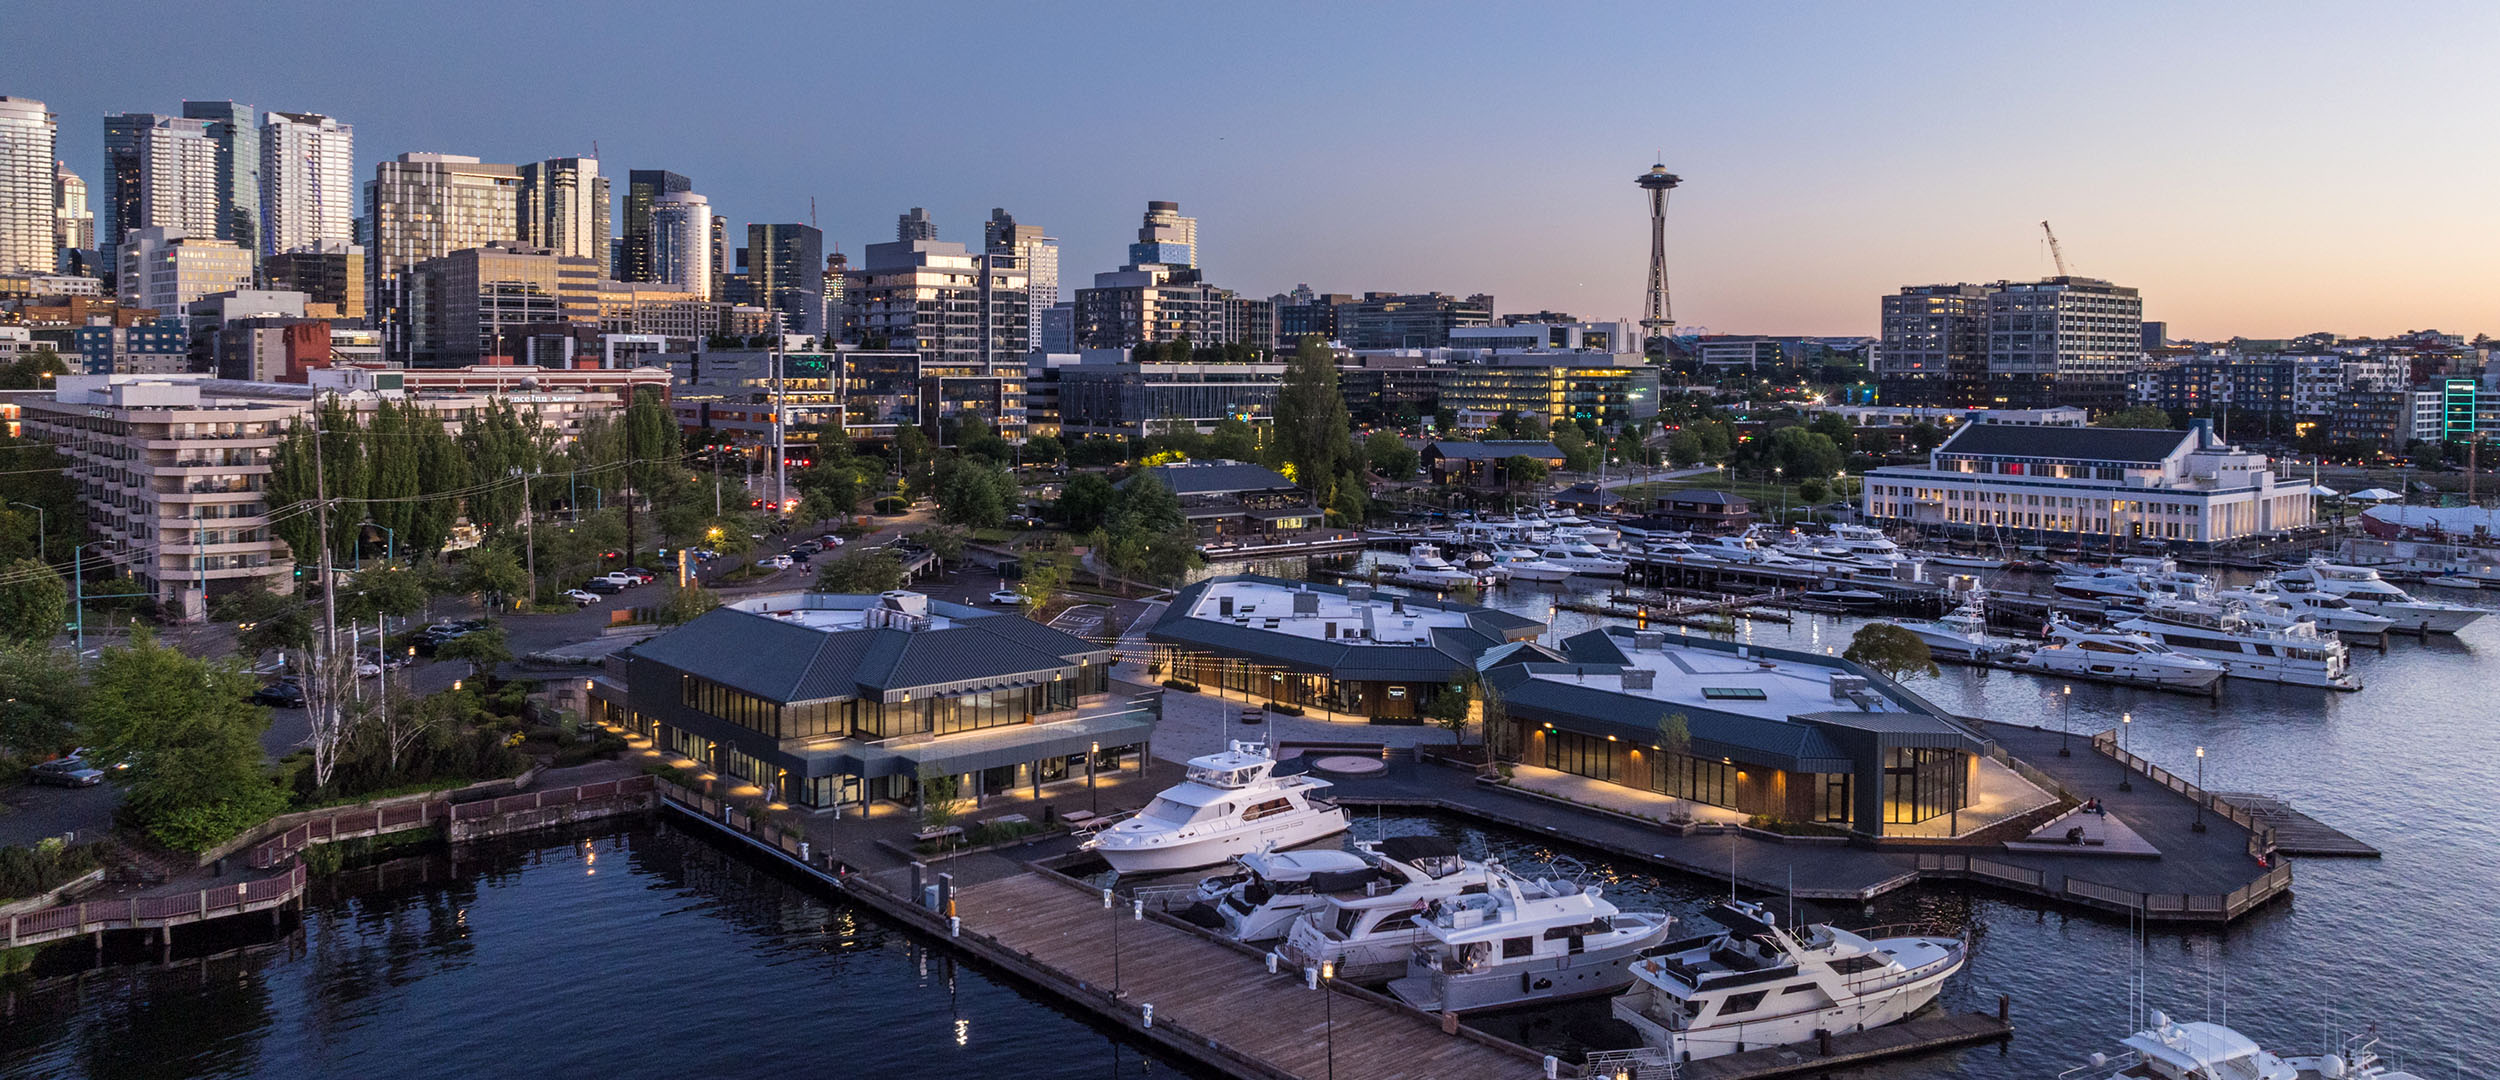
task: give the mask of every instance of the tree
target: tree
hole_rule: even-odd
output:
[[[501,546],[491,546],[471,550],[463,563],[456,579],[462,591],[475,593],[490,601],[489,606],[500,606],[499,598],[519,596],[528,586],[527,570],[509,548]]]
[[[1050,465],[1056,463],[1066,456],[1065,446],[1058,437],[1047,435],[1038,435],[1025,440],[1021,453],[1022,462],[1026,465]]]
[[[1350,418],[1341,392],[1333,353],[1315,338],[1306,338],[1286,367],[1276,409],[1275,435],[1282,459],[1293,467],[1293,476],[1325,502],[1332,494],[1322,489],[1354,462]]]
[[[2094,426],[2106,428],[2169,429],[2174,426],[2170,415],[2166,410],[2150,405],[2142,405],[2106,413],[2094,421]]]
[[[690,585],[683,587],[671,588],[655,608],[655,619],[663,625],[681,625],[719,606],[720,602],[716,596],[698,585]]]
[[[1842,657],[1898,682],[1907,675],[1920,674],[1935,678],[1940,672],[1925,641],[1910,631],[1889,623],[1870,623],[1857,630]]]
[[[1550,472],[1546,461],[1524,455],[1514,455],[1503,460],[1502,466],[1506,488],[1524,485],[1533,485],[1543,482]]]
[[[67,746],[74,740],[77,721],[83,715],[84,677],[76,657],[69,651],[38,643],[0,643],[0,749],[39,756]]]
[[[1423,711],[1428,720],[1452,732],[1454,745],[1464,746],[1466,741],[1466,729],[1471,716],[1480,681],[1473,672],[1462,672],[1457,679],[1442,688]]]
[[[1445,437],[1455,433],[1458,425],[1457,415],[1454,409],[1447,407],[1437,407],[1433,416],[1434,434]]]
[[[1335,485],[1335,493],[1327,509],[1327,515],[1342,527],[1357,528],[1363,525],[1368,516],[1368,500],[1363,482],[1355,472],[1350,471],[1340,474]]]
[[[1706,439],[1701,432],[1689,428],[1679,431],[1668,441],[1667,454],[1670,461],[1680,467],[1688,467],[1702,463],[1707,459]]]
[[[971,538],[964,528],[953,526],[941,526],[923,530],[915,535],[914,539],[929,550],[943,568],[944,564],[960,561]]]
[[[1801,503],[1814,504],[1823,502],[1831,493],[1829,483],[1819,476],[1809,476],[1798,484],[1798,497]]]
[[[679,425],[656,387],[637,387],[624,419],[624,474],[632,488],[624,501],[625,546],[628,559],[641,550],[638,545],[637,503],[650,498],[656,511],[664,501],[682,493]]]
[[[931,763],[924,763],[919,767],[916,778],[920,801],[920,815],[923,828],[929,830],[945,828],[953,821],[960,804],[960,778],[955,774],[942,771],[940,767]]]
[[[918,485],[923,468],[930,461],[931,449],[926,435],[915,423],[898,425],[892,444],[895,468],[908,484]]]
[[[1909,442],[1918,451],[1923,453],[1932,450],[1943,442],[1944,433],[1932,422],[1923,420],[1911,426],[1908,433]]]
[[[500,665],[513,659],[505,631],[499,626],[489,626],[463,635],[441,645],[437,651],[437,657],[446,660],[459,660],[467,663],[471,679],[482,677],[491,685],[496,670]]]
[[[1103,525],[1120,499],[1120,492],[1104,476],[1094,473],[1083,473],[1072,477],[1062,490],[1057,506],[1065,527],[1072,534],[1090,533]]]
[[[983,459],[958,455],[941,469],[937,490],[940,520],[974,528],[998,528],[1004,524],[1009,512],[1009,504],[1017,495],[1017,485],[1002,466]]]
[[[1107,517],[1107,525],[1114,534],[1143,535],[1166,532],[1184,526],[1185,519],[1176,497],[1170,489],[1150,473],[1140,473],[1128,481],[1111,513]]]
[[[218,598],[211,606],[212,617],[221,622],[234,622],[237,628],[237,643],[243,655],[255,657],[270,651],[305,650],[311,648],[314,623],[311,606],[292,594],[264,588],[246,587],[237,589]]]
[[[1566,469],[1579,472],[1596,472],[1603,453],[1603,444],[1592,445],[1585,432],[1578,425],[1565,425],[1554,432],[1553,441],[1564,457]]]
[[[1015,588],[1032,610],[1036,610],[1053,599],[1074,579],[1074,558],[1067,550],[1035,550],[1023,558],[1023,573]]]
[[[852,551],[824,565],[819,572],[813,591],[842,594],[875,594],[900,588],[903,583],[903,569],[900,559],[888,549],[865,549]]]
[[[1845,454],[1827,435],[1801,427],[1791,426],[1774,431],[1764,442],[1762,453],[1764,460],[1792,482],[1809,477],[1829,477],[1838,473],[1848,461]]]
[[[1258,433],[1254,427],[1235,413],[1228,412],[1214,426],[1206,440],[1205,451],[1210,458],[1252,462],[1257,458],[1259,447]]]
[[[1364,455],[1371,469],[1387,480],[1402,481],[1412,476],[1418,467],[1420,455],[1405,439],[1394,432],[1382,431],[1369,436],[1364,445]]]
[[[117,772],[116,780],[126,786],[125,807],[132,820],[170,846],[186,850],[203,849],[278,811],[286,797],[265,776],[260,738],[268,725],[267,711],[247,703],[255,682],[236,662],[193,659],[141,632],[126,645],[104,649],[93,666],[85,710],[85,738],[103,760],[133,760],[135,768]]]
[[[337,590],[340,618],[354,621],[363,621],[379,616],[406,616],[418,614],[425,608],[428,597],[422,578],[414,572],[394,567],[376,566],[357,573]]]
[[[59,573],[37,558],[18,558],[0,567],[0,640],[31,643],[48,642],[62,632],[69,601],[69,591]]]
[[[1691,740],[1688,717],[1683,712],[1669,712],[1661,715],[1657,721],[1657,748],[1663,751],[1678,754],[1689,754],[1691,746]]]
[[[68,369],[50,346],[39,346],[10,363],[0,367],[0,389],[13,390],[30,390],[49,389],[53,384],[51,379],[68,373]]]
[[[1496,763],[1517,757],[1519,752],[1513,728],[1508,720],[1505,700],[1492,681],[1479,679],[1475,691],[1479,707],[1479,728],[1486,753],[1487,768],[1501,768]]]

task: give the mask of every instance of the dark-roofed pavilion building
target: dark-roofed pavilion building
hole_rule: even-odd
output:
[[[1559,659],[1544,650],[1520,649],[1487,657],[1482,678],[1501,694],[1512,729],[1505,738],[1525,763],[1763,817],[1829,825],[1872,837],[1955,814],[1967,805],[1989,742],[1961,721],[1888,679],[1847,661],[1795,651],[1609,626],[1566,639]],[[1682,717],[1680,745],[1669,745],[1676,727],[1667,717]]]
[[[623,652],[610,668],[623,685],[592,683],[594,706],[606,720],[649,736],[658,748],[756,786],[772,798],[814,809],[914,797],[922,773],[957,776],[969,795],[1086,780],[1098,771],[1138,767],[1154,719],[1150,707],[1123,708],[1109,698],[1109,649],[1023,617],[929,599],[917,593],[891,592],[875,596],[792,593],[743,598]]]
[[[1339,586],[1251,575],[1227,575],[1181,589],[1147,632],[1160,671],[1216,691],[1231,691],[1262,700],[1364,716],[1378,722],[1415,722],[1429,703],[1475,666],[1477,659],[1509,642],[1532,641],[1546,626],[1529,618],[1471,604],[1375,591],[1365,585]]]
[[[1219,460],[1204,462],[1183,462],[1145,467],[1140,474],[1151,476],[1173,492],[1185,518],[1202,540],[1267,537],[1296,532],[1319,525],[1324,518],[1308,491],[1274,470],[1256,464]]]
[[[1506,463],[1510,458],[1522,456],[1545,463],[1549,470],[1561,468],[1567,458],[1551,440],[1490,440],[1469,442],[1434,439],[1425,445],[1420,456],[1434,483],[1484,489],[1507,489],[1509,482]]]
[[[2208,422],[2199,419],[2187,430],[2055,427],[1983,422],[1968,423],[1935,449],[1925,466],[1885,466],[1866,473],[1861,505],[1866,517],[1881,525],[1914,527],[1927,534],[1986,541],[2199,549],[2256,536],[2278,535],[2314,524],[2314,501],[2306,483],[2278,480],[2266,455],[2220,442]]]

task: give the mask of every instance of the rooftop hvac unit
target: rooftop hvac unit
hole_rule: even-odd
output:
[[[1666,634],[1662,631],[1637,631],[1634,636],[1635,650],[1662,650],[1665,644]]]
[[[1319,610],[1319,598],[1317,594],[1304,591],[1294,593],[1292,597],[1292,609],[1295,614],[1317,614]]]
[[[1346,594],[1349,601],[1359,603],[1369,601],[1372,597],[1373,591],[1370,585],[1352,585],[1347,588]]]
[[[1647,668],[1634,667],[1625,669],[1622,673],[1622,687],[1627,691],[1652,689],[1654,685],[1655,671]]]
[[[1868,680],[1862,675],[1835,673],[1830,676],[1830,698],[1835,701],[1850,699],[1857,694],[1866,692],[1868,688]]]

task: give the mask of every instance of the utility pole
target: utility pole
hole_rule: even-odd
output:
[[[527,598],[529,603],[535,604],[535,568],[534,517],[530,500],[530,485],[531,475],[516,466],[512,472],[521,478],[524,492],[524,504],[521,511],[525,534],[525,569],[527,577]]]
[[[783,513],[787,505],[786,493],[787,478],[786,459],[786,405],[781,338],[776,334],[774,348],[771,354],[772,372],[772,418],[775,466],[774,513]]]
[[[329,510],[324,463],[326,456],[326,434],[322,427],[320,409],[316,403],[313,423],[316,490],[315,509],[319,546],[318,568],[320,573],[323,599],[323,650],[316,664],[316,675],[324,673],[329,656],[335,653],[336,616],[335,587],[332,561]]]

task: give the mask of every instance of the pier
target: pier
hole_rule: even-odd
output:
[[[2277,850],[2287,854],[2308,856],[2380,858],[2380,850],[2295,809],[2284,799],[2255,793],[2217,792],[2218,797],[2244,810],[2271,830]]]

